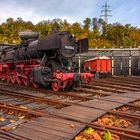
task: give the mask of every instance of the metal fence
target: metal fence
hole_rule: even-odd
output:
[[[138,48],[132,48],[128,49],[89,49],[89,51],[88,53],[82,54],[80,55],[81,63],[81,67],[82,65],[84,60],[91,58],[97,57],[100,56],[106,56],[110,57],[110,58],[112,61],[112,75],[116,75],[118,76],[123,75],[127,76],[125,75],[140,75],[140,49]],[[78,54],[75,58],[75,59],[77,62],[79,58]]]

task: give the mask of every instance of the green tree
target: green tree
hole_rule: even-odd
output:
[[[91,19],[90,18],[86,18],[83,22],[84,24],[83,28],[87,31],[89,31],[91,23]]]
[[[81,39],[82,32],[82,28],[80,24],[77,22],[75,23],[73,23],[70,28],[70,32],[75,35],[75,36],[77,39]]]

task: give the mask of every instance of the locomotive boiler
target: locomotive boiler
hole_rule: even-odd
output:
[[[13,46],[14,47],[8,47],[2,50],[1,54],[0,71],[0,78],[9,82],[16,83],[20,85],[25,84],[23,85],[28,86],[32,84],[35,87],[39,87],[37,86],[42,85],[46,87],[51,84],[53,92],[54,91],[63,90],[70,87],[72,88],[78,86],[81,81],[84,80],[88,82],[93,76],[92,74],[88,73],[78,73],[75,69],[74,64],[72,58],[77,54],[79,49],[81,53],[82,52],[87,51],[88,46],[88,42],[87,39],[83,39],[78,41],[68,32],[53,32],[49,35],[43,38],[39,38],[39,33],[35,32],[20,32],[19,35],[22,41],[21,44]]]

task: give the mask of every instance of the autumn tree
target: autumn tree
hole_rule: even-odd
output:
[[[40,32],[41,37],[48,35],[52,30],[53,28],[57,28],[60,31],[69,31],[73,34],[75,35],[76,39],[78,39],[87,38],[89,42],[89,47],[92,48],[109,48],[113,47],[120,48],[121,46],[126,48],[131,47],[135,47],[140,46],[140,29],[129,24],[123,25],[119,23],[110,24],[106,24],[103,19],[101,19],[95,18],[91,19],[87,17],[84,21],[83,19],[83,24],[76,22],[71,24],[69,23],[65,20],[57,19],[49,20],[45,20],[41,21],[36,24],[34,24],[30,21],[25,21],[21,18],[20,17],[15,20],[12,18],[8,18],[5,22],[0,25],[0,43],[17,44],[21,41],[18,34],[21,31],[30,30]]]

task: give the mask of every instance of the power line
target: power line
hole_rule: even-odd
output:
[[[108,22],[108,17],[111,17],[113,15],[110,15],[111,11],[110,9],[110,5],[107,4],[107,0],[104,5],[102,7],[101,13],[102,13],[101,17],[104,17],[104,20],[107,24]]]

